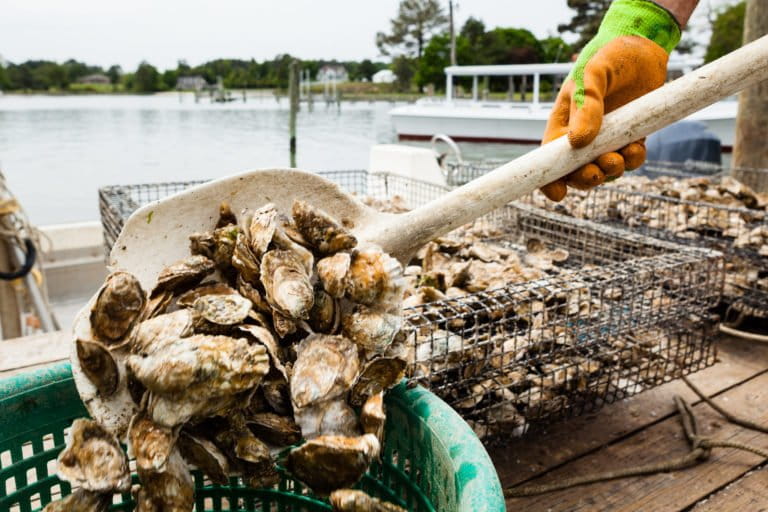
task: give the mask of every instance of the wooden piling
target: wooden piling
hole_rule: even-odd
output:
[[[296,168],[296,127],[297,113],[299,109],[299,62],[295,60],[290,63],[289,78],[289,96],[290,100],[289,119],[289,133],[290,155],[290,167]]]

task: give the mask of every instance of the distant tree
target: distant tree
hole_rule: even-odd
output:
[[[165,90],[170,90],[175,88],[178,77],[177,70],[170,69],[163,72],[160,79],[160,89]]]
[[[401,0],[397,16],[391,20],[391,31],[388,35],[380,31],[376,36],[376,43],[382,55],[394,55],[403,54],[420,59],[425,48],[433,34],[439,33],[446,27],[448,20],[439,1],[435,0]]]
[[[740,48],[742,44],[746,3],[742,1],[733,5],[727,6],[717,12],[712,24],[712,34],[704,58],[706,62],[710,62],[736,49]]]
[[[470,16],[460,30],[460,35],[466,38],[469,44],[473,49],[477,49],[480,44],[481,46],[483,37],[486,31],[484,23],[480,20]]]
[[[541,44],[535,36],[528,29],[506,28],[496,28],[483,35],[483,59],[485,64],[516,64],[540,62],[543,54]]]
[[[444,68],[450,65],[450,34],[445,33],[433,37],[425,49],[422,57],[416,65],[416,71],[414,79],[419,88],[429,84],[434,84],[437,89],[444,89],[445,79]],[[461,35],[456,36],[456,44],[457,62],[461,64],[467,64],[470,52],[470,47],[468,39]]]
[[[548,63],[559,62],[568,62],[573,51],[572,47],[561,38],[559,37],[548,37],[540,41],[540,44],[542,52],[541,56],[543,61]]]
[[[396,77],[395,86],[400,92],[406,92],[410,90],[411,82],[415,73],[415,60],[404,55],[399,55],[392,60],[392,70]]]
[[[0,90],[9,89],[10,87],[10,81],[5,70],[5,66],[1,63],[0,64]]]
[[[579,38],[573,46],[573,51],[579,51],[596,35],[603,17],[612,0],[567,0],[568,7],[577,10],[570,22],[558,25],[558,32],[569,32],[578,35]]]
[[[116,90],[122,74],[122,68],[118,65],[113,65],[108,68],[106,73],[109,78],[113,88],[113,91]]]
[[[133,76],[132,85],[132,89],[136,92],[144,93],[157,91],[161,87],[160,79],[160,75],[157,69],[153,66],[145,61],[141,62]]]
[[[359,72],[362,78],[368,81],[371,81],[373,76],[378,70],[376,65],[369,59],[364,59],[360,64],[359,68]]]

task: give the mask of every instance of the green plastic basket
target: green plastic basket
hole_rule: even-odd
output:
[[[487,453],[475,435],[457,414],[436,396],[420,387],[408,389],[402,384],[389,392],[386,398],[387,410],[386,439],[380,463],[375,463],[358,486],[365,491],[414,511],[504,511],[505,507],[499,480]],[[23,375],[0,380],[0,512],[10,511],[31,512],[71,492],[71,486],[55,477],[55,459],[65,444],[65,431],[75,418],[88,416],[74,385],[70,364],[63,363]],[[201,474],[195,474],[197,511],[330,511],[330,505],[314,496],[300,483],[285,475],[277,487],[270,489],[255,489],[242,486],[234,477],[229,486],[205,485]],[[128,511],[133,509],[130,494],[116,498],[113,510]]]

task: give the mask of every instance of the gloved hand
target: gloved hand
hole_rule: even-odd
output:
[[[666,78],[668,55],[681,39],[679,24],[667,10],[648,0],[615,0],[607,11],[597,34],[583,49],[559,93],[548,122],[542,142],[546,143],[567,133],[571,147],[578,148],[588,145],[597,135],[601,126],[603,115],[663,85]],[[585,165],[561,179],[542,187],[542,192],[552,201],[561,201],[566,194],[568,185],[583,190],[602,184],[607,179],[614,179],[622,175],[624,171],[637,168],[645,161],[646,153],[644,139],[630,144],[619,150],[601,155],[595,162]]]

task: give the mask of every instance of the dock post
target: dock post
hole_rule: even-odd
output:
[[[297,60],[293,60],[290,65],[289,80],[289,95],[290,99],[289,122],[290,167],[296,168],[296,128],[297,114],[299,107],[299,64]]]

